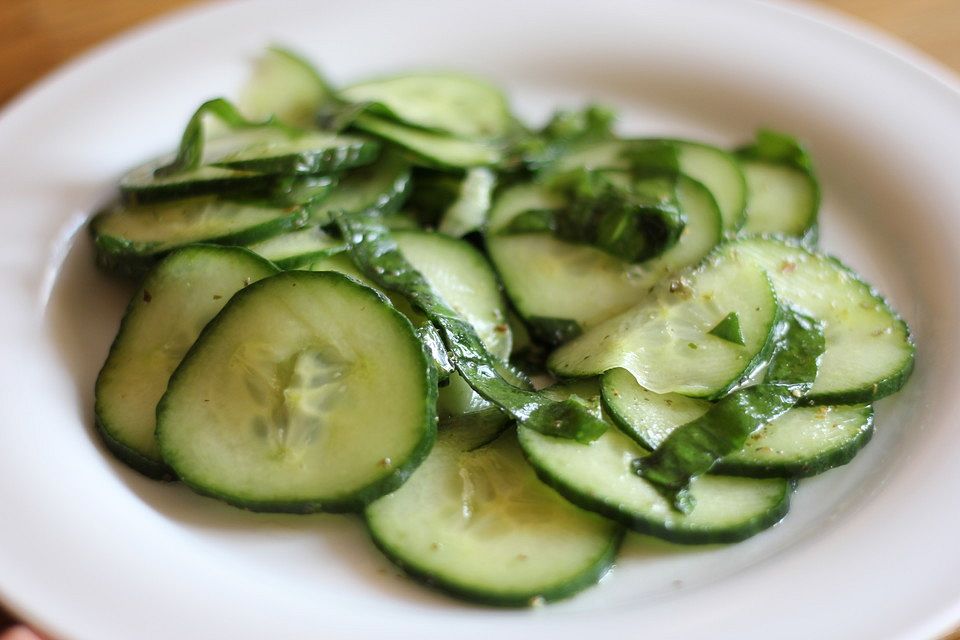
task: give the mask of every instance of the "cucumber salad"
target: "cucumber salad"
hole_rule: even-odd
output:
[[[497,605],[530,606],[567,597],[595,583],[611,568],[627,529],[683,544],[732,543],[751,537],[783,519],[797,481],[847,463],[872,437],[874,401],[898,391],[912,372],[915,351],[908,328],[881,295],[841,261],[817,249],[818,184],[810,156],[792,136],[766,129],[736,150],[688,139],[623,137],[614,130],[614,112],[599,106],[559,112],[535,129],[516,119],[501,91],[485,81],[457,73],[410,73],[333,88],[309,62],[288,51],[268,49],[236,100],[213,99],[198,107],[174,152],[133,168],[120,179],[117,198],[89,223],[99,265],[139,282],[96,384],[96,425],[111,453],[150,478],[180,480],[197,492],[249,510],[302,513],[322,511],[360,514],[376,547],[411,576],[461,598]]]

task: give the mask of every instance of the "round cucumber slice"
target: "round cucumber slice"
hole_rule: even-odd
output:
[[[676,164],[673,168],[704,184],[711,192],[719,207],[725,231],[735,231],[743,224],[745,207],[747,202],[747,185],[739,163],[734,155],[720,148],[691,140],[671,139],[636,139],[632,140],[612,140],[586,145],[562,157],[552,170],[565,171],[579,167],[607,169],[626,168],[629,164],[628,155],[631,150],[642,149],[649,146],[670,147],[675,155]]]
[[[873,411],[871,405],[839,405],[812,407],[795,407],[751,435],[741,450],[724,458],[712,469],[716,472],[754,477],[795,477],[810,476],[849,462],[870,439],[873,431]],[[604,405],[623,432],[648,449],[656,449],[674,429],[703,415],[711,407],[709,402],[674,394],[657,394],[642,388],[630,374],[622,369],[613,369],[602,376],[602,388]]]
[[[752,236],[724,246],[724,254],[742,256],[753,260],[766,270],[781,301],[798,309],[823,322],[826,344],[816,381],[806,401],[817,404],[850,404],[867,403],[895,392],[903,386],[913,369],[915,349],[907,326],[885,300],[856,274],[836,259],[808,250],[798,243],[770,238]]]
[[[237,150],[210,158],[209,164],[230,169],[276,175],[313,174],[335,172],[373,162],[379,154],[380,145],[372,140],[351,136],[336,135],[325,133],[308,133],[298,137],[277,139],[267,139],[249,144]]]
[[[144,271],[171,250],[193,243],[240,244],[252,243],[304,225],[308,215],[305,209],[297,207],[278,207],[255,203],[238,202],[207,197],[202,197],[138,206],[116,204],[97,214],[90,223],[99,262],[107,268],[133,274]]]
[[[741,165],[748,185],[748,197],[746,211],[746,221],[742,228],[744,233],[776,233],[799,237],[803,237],[816,223],[820,199],[819,186],[812,174],[789,165],[741,158]]]
[[[675,392],[694,397],[720,397],[763,362],[774,342],[770,337],[780,317],[778,302],[767,275],[755,262],[734,252],[725,252],[713,256],[697,269],[664,282],[641,303],[622,314],[600,324],[553,352],[548,360],[549,370],[559,377],[590,377],[618,367],[628,370],[643,387],[661,393]],[[736,331],[726,335],[735,324]]]
[[[285,272],[251,285],[235,296],[201,335],[173,376],[157,410],[157,436],[162,457],[185,483],[197,491],[252,510],[301,512],[355,510],[399,486],[428,453],[435,435],[436,378],[410,322],[373,290],[335,272]]]
[[[571,502],[622,523],[633,530],[679,543],[694,544],[733,542],[745,539],[777,523],[788,511],[791,484],[785,479],[759,479],[704,475],[691,482],[691,493],[696,501],[696,507],[688,514],[679,513],[653,486],[632,471],[631,461],[648,453],[629,438],[615,429],[608,429],[604,435],[587,445],[565,439],[550,437],[521,426],[518,432],[520,445],[541,479],[555,488]]]
[[[432,454],[403,487],[368,506],[365,515],[373,540],[387,556],[414,577],[464,598],[497,605],[526,606],[567,597],[595,583],[611,567],[621,536],[620,526],[572,505],[539,480],[523,458],[512,430],[478,449],[485,434],[474,429],[442,428]]]
[[[170,473],[160,454],[155,437],[157,405],[165,390],[170,377],[203,328],[240,288],[277,272],[273,265],[244,249],[203,245],[195,245],[178,250],[159,263],[132,298],[95,386],[95,407],[96,423],[108,446],[118,457],[135,469],[151,477],[161,477]]]
[[[593,247],[566,242],[545,233],[510,235],[498,235],[516,216],[527,210],[556,208],[564,204],[541,186],[532,184],[513,187],[501,194],[490,214],[486,239],[487,250],[504,283],[505,288],[514,305],[531,327],[540,334],[549,333],[545,319],[567,320],[580,329],[587,329],[629,308],[644,298],[655,283],[677,269],[697,263],[720,241],[722,232],[720,214],[712,195],[702,184],[682,176],[677,183],[678,200],[687,217],[687,224],[676,245],[657,258],[638,264],[629,264]]]
[[[513,127],[513,119],[504,96],[496,87],[479,79],[464,75],[451,73],[419,73],[369,81],[350,86],[340,91],[340,97],[351,102],[373,102],[372,110],[409,125],[465,138],[495,138],[503,136]]]

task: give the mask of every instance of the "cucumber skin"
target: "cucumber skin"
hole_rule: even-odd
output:
[[[798,402],[798,406],[828,405],[871,404],[877,400],[897,392],[904,386],[914,370],[916,357],[916,345],[909,326],[881,293],[872,285],[868,283],[855,271],[834,256],[821,253],[813,249],[805,242],[796,238],[775,234],[764,234],[756,236],[742,235],[730,240],[729,244],[735,244],[739,240],[748,240],[752,238],[776,241],[809,254],[821,257],[843,272],[855,283],[864,289],[884,307],[898,326],[902,328],[909,350],[909,358],[899,370],[867,387],[841,390],[829,393],[810,394]],[[719,249],[729,245],[725,242]]]
[[[120,183],[119,190],[121,200],[126,204],[134,205],[162,203],[162,202],[203,195],[213,195],[254,198],[270,196],[277,188],[279,181],[285,176],[268,175],[257,173],[241,173],[236,177],[196,182],[173,183],[156,186],[136,186]]]
[[[802,462],[766,465],[753,463],[719,461],[711,471],[718,474],[756,478],[796,478],[811,477],[832,469],[849,463],[856,455],[872,438],[874,431],[874,412],[872,405],[868,410],[867,426],[858,437],[837,449],[823,453],[815,458]],[[650,443],[639,437],[629,422],[617,409],[615,404],[607,399],[606,382],[601,382],[601,399],[604,409],[622,433],[646,449],[653,449]]]
[[[310,175],[339,171],[368,164],[376,160],[380,152],[380,144],[375,141],[362,140],[356,143],[334,148],[274,156],[265,158],[219,162],[211,165],[229,169],[254,172],[269,176]]]
[[[877,400],[895,393],[904,386],[914,370],[916,358],[916,345],[908,324],[877,289],[862,279],[860,275],[835,257],[827,255],[827,260],[846,273],[855,282],[864,288],[881,303],[904,333],[909,350],[909,358],[902,368],[867,388],[844,390],[828,393],[812,394],[801,400],[798,405],[824,405],[872,403]],[[811,253],[816,253],[801,242],[780,239]]]
[[[115,439],[111,434],[106,424],[101,419],[100,398],[96,390],[99,386],[100,378],[103,374],[102,367],[95,384],[95,401],[94,406],[95,426],[105,445],[114,455],[129,467],[150,478],[158,480],[173,480],[177,477],[169,466],[146,457],[127,445]],[[123,335],[126,324],[136,301],[141,298],[142,294],[148,283],[145,282],[135,293],[125,309],[124,314],[117,332],[111,344],[108,354],[112,353]],[[257,261],[261,262],[269,269],[275,269],[271,263],[258,255],[242,247],[228,249],[231,251],[242,251]],[[222,246],[218,245],[197,243],[189,246],[188,251],[195,248],[207,251],[212,250],[224,250]]]
[[[152,243],[134,242],[114,236],[99,235],[96,230],[98,214],[88,222],[88,230],[93,238],[97,265],[109,272],[117,273],[130,278],[141,278],[165,255],[181,247],[172,247],[160,252],[153,251],[156,245]],[[254,243],[283,233],[301,228],[307,224],[309,219],[309,212],[307,208],[297,206],[288,217],[278,218],[238,232],[218,237],[205,239],[182,246],[188,246],[194,244],[210,244],[236,246]]]
[[[524,455],[542,481],[553,488],[571,503],[621,524],[635,532],[653,536],[673,543],[690,545],[740,542],[778,523],[789,511],[791,493],[797,484],[793,481],[786,482],[783,496],[775,508],[768,511],[760,517],[736,527],[706,531],[684,531],[665,526],[661,523],[623,512],[615,505],[596,497],[583,492],[559,478],[543,470],[527,452],[526,448],[521,446]]]
[[[874,433],[874,412],[871,406],[866,427],[859,435],[844,446],[803,462],[767,465],[719,461],[714,469],[719,474],[757,478],[789,477],[794,478],[811,477],[832,469],[849,463],[866,444],[871,440]]]
[[[384,295],[341,274],[334,272],[312,272],[286,271],[251,284],[236,294],[213,320],[207,324],[170,378],[171,383],[176,379],[207,336],[217,324],[224,311],[275,278],[319,277],[336,279],[371,296],[377,303],[385,304],[393,315],[398,318],[409,328],[411,335],[421,346],[420,352],[426,377],[425,412],[425,432],[423,438],[404,463],[395,468],[393,472],[345,497],[325,500],[297,500],[289,501],[251,500],[211,490],[192,482],[190,478],[180,476],[180,480],[196,493],[223,501],[236,507],[255,512],[306,514],[321,512],[335,513],[360,512],[367,504],[399,488],[409,477],[430,453],[436,440],[437,430],[436,403],[438,388],[437,374],[430,357],[417,337],[415,329],[410,321],[394,307]],[[167,458],[160,437],[162,426],[160,419],[168,399],[166,393],[161,399],[157,408],[158,423],[157,435],[161,442],[161,454],[170,466],[174,467]]]
[[[176,479],[174,472],[165,464],[161,464],[142,455],[126,445],[114,439],[99,416],[99,412],[95,410],[95,426],[102,441],[110,452],[118,459],[130,468],[151,479],[171,481]]]
[[[490,606],[521,608],[535,606],[541,603],[549,603],[568,598],[597,583],[613,566],[625,533],[624,528],[618,528],[613,535],[607,548],[579,575],[568,581],[537,593],[515,594],[505,594],[479,589],[474,589],[437,578],[414,563],[406,561],[388,545],[380,541],[368,525],[367,530],[373,544],[393,563],[402,569],[407,575],[430,588],[434,588],[455,597]]]

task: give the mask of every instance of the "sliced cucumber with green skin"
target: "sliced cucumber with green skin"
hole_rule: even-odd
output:
[[[311,226],[272,237],[254,244],[248,245],[248,249],[269,260],[282,269],[292,269],[308,264],[316,259],[329,254],[345,250],[345,245],[341,240],[328,234],[318,225]]]
[[[373,103],[367,108],[370,112],[390,118],[407,125],[464,138],[500,138],[513,128],[514,122],[504,95],[494,86],[477,78],[455,73],[419,73],[368,81],[350,86],[340,91],[339,98],[354,103]]]
[[[484,257],[469,243],[440,234],[421,231],[396,231],[394,236],[403,254],[425,278],[436,291],[474,327],[484,344],[499,360],[506,360],[511,350],[511,334],[506,322],[506,308],[494,274]],[[357,269],[345,253],[330,252],[303,265],[314,271],[331,270],[346,274],[379,291],[383,290]],[[388,293],[395,304],[416,326],[427,322],[423,315],[412,308],[405,298],[397,294]],[[457,395],[457,391],[466,391],[457,386],[448,396]]]
[[[274,116],[285,123],[307,129],[316,126],[315,118],[319,107],[333,97],[333,91],[312,65],[297,54],[283,48],[271,47],[257,60],[252,74],[241,91],[239,102],[240,109],[249,119],[258,120]]]
[[[235,170],[256,172],[275,175],[319,174],[336,172],[371,163],[379,156],[380,146],[376,141],[354,136],[336,135],[320,132],[307,133],[294,137],[272,138],[254,142],[228,153],[214,154],[207,160],[206,164]]]
[[[572,505],[539,480],[524,459],[512,431],[504,434],[492,443],[477,449],[484,434],[469,429],[441,429],[435,448],[426,461],[402,488],[368,506],[364,515],[374,543],[410,575],[454,595],[484,603],[507,606],[531,606],[568,597],[597,582],[612,565],[623,532],[619,526]]]
[[[329,196],[310,210],[311,219],[319,224],[326,224],[330,222],[334,214],[350,214],[374,210],[378,211],[383,215],[388,215],[396,212],[406,199],[410,191],[411,172],[409,163],[394,153],[385,153],[376,163],[350,171],[342,178]]]
[[[713,472],[754,477],[802,477],[814,475],[849,462],[870,439],[873,431],[873,411],[871,405],[838,405],[814,407],[796,407],[754,433],[740,451],[725,457],[713,467]],[[640,387],[629,373],[621,369],[614,369],[603,375],[602,384],[604,406],[623,432],[648,449],[656,449],[674,429],[704,415],[710,408],[710,402],[674,394],[656,394]]]
[[[709,398],[721,396],[765,362],[776,342],[771,335],[781,316],[779,305],[767,275],[756,263],[733,252],[714,253],[697,269],[662,282],[648,298],[633,308],[598,325],[553,352],[547,362],[551,372],[560,377],[590,377],[618,367],[628,370],[642,386],[660,393],[681,393],[688,396]],[[744,340],[743,345],[712,335],[710,331],[732,312],[738,316]]]
[[[556,208],[564,204],[542,186],[531,184],[512,187],[501,194],[490,213],[486,238],[487,251],[514,306],[538,337],[555,343],[563,341],[631,307],[645,297],[656,283],[675,270],[699,262],[720,241],[722,234],[720,215],[715,202],[707,189],[692,179],[681,177],[677,185],[678,200],[687,217],[687,223],[676,245],[659,257],[640,264],[629,264],[593,247],[564,242],[547,233],[512,235],[498,235],[498,231],[506,227],[517,215],[527,210]]]
[[[462,237],[481,228],[484,224],[491,205],[491,200],[496,183],[496,174],[488,168],[478,167],[467,171],[461,183],[458,197],[444,212],[437,229],[442,233],[456,237]]]
[[[636,531],[679,543],[699,544],[741,541],[778,522],[788,511],[791,484],[783,479],[753,479],[706,475],[693,480],[692,491],[698,506],[689,514],[677,513],[655,487],[633,473],[631,463],[633,459],[647,455],[646,451],[616,429],[609,429],[598,439],[587,445],[581,445],[519,427],[518,438],[524,454],[540,478],[573,503],[619,522]],[[590,406],[600,407],[600,390],[596,378],[543,390],[557,398],[575,394]]]
[[[483,254],[467,242],[441,234],[418,231],[394,231],[393,236],[405,258],[423,275],[429,284],[444,300],[453,309],[473,326],[484,345],[492,355],[501,360],[507,360],[511,351],[511,334],[507,321],[506,308],[495,274]]]
[[[400,486],[431,449],[435,434],[436,377],[410,322],[375,291],[337,273],[284,272],[258,282],[239,292],[205,329],[173,375],[157,410],[157,435],[161,456],[192,489],[251,510],[297,512],[356,510]]]
[[[205,197],[132,207],[120,204],[114,205],[96,215],[90,223],[99,262],[102,266],[130,274],[141,274],[158,259],[175,248],[198,242],[234,245],[248,244],[304,226],[308,217],[307,211],[299,207],[280,207],[249,202],[239,202]]]
[[[816,224],[820,198],[819,186],[811,174],[787,165],[761,161],[743,159],[741,165],[748,185],[748,198],[745,223],[741,230],[747,233],[779,233],[802,238]]]
[[[635,531],[678,543],[695,544],[738,542],[758,533],[781,520],[788,510],[791,484],[785,479],[759,479],[706,475],[693,480],[691,491],[697,505],[690,514],[679,513],[653,486],[633,473],[630,461],[647,453],[639,445],[615,429],[610,429],[596,441],[586,446],[541,434],[525,428],[519,428],[519,439],[525,454],[541,479],[552,486],[573,503],[621,523]]]
[[[236,170],[211,166],[205,166],[173,175],[160,177],[154,174],[157,169],[169,163],[175,157],[171,155],[150,161],[131,170],[121,178],[119,188],[122,199],[129,204],[153,204],[182,198],[215,194],[222,196],[230,196],[269,197],[279,185],[277,176],[267,175],[257,172]]]
[[[416,129],[367,114],[362,114],[353,121],[353,126],[367,133],[395,144],[411,152],[418,162],[434,167],[460,169],[481,166],[494,166],[502,160],[502,151],[497,143],[484,140],[468,140]]]
[[[163,461],[155,440],[156,408],[171,375],[205,326],[236,293],[247,285],[276,273],[277,269],[267,261],[243,249],[195,244],[171,254],[152,271],[132,299],[96,383],[95,394],[96,424],[110,450],[131,467],[151,477],[169,476],[169,469]]]
[[[342,235],[347,240],[352,261],[369,277],[386,289],[402,295],[429,318],[441,334],[452,362],[457,370],[477,393],[495,404],[520,423],[558,437],[572,438],[582,442],[590,442],[608,429],[606,423],[589,414],[582,405],[572,400],[558,402],[534,391],[516,386],[504,377],[497,369],[497,360],[487,349],[471,324],[453,309],[433,288],[423,275],[413,267],[400,250],[390,231],[376,215],[364,214],[336,219]]]
[[[744,223],[744,211],[747,201],[747,185],[737,159],[731,154],[719,148],[695,141],[674,139],[637,139],[633,140],[612,140],[592,143],[573,150],[561,157],[554,167],[553,171],[566,171],[580,167],[589,169],[598,168],[620,169],[630,167],[629,153],[639,150],[643,152],[646,147],[673,148],[675,155],[675,166],[669,169],[677,170],[704,184],[712,193],[720,209],[724,230],[735,231]]]
[[[814,172],[812,159],[802,144],[790,135],[767,129],[757,131],[755,141],[738,149],[736,154],[741,163],[748,184],[747,221],[742,230],[748,233],[776,233],[803,238],[810,243],[815,242],[817,233],[816,223],[820,200],[820,188]]]
[[[742,239],[724,246],[724,255],[736,255],[753,260],[764,268],[770,277],[779,298],[785,303],[804,311],[825,324],[826,348],[814,386],[805,400],[813,404],[851,404],[868,403],[895,392],[903,386],[913,369],[915,350],[908,327],[883,298],[856,274],[836,259],[810,251],[796,242],[761,237]]]

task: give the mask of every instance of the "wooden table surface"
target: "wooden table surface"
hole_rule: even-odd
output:
[[[197,3],[196,0],[0,0],[0,106],[61,64],[122,31],[157,16]],[[816,3],[829,6],[868,22],[902,39],[960,73],[960,0],[826,0]],[[0,609],[0,630],[12,623],[10,616]],[[960,640],[959,630],[944,640]]]

